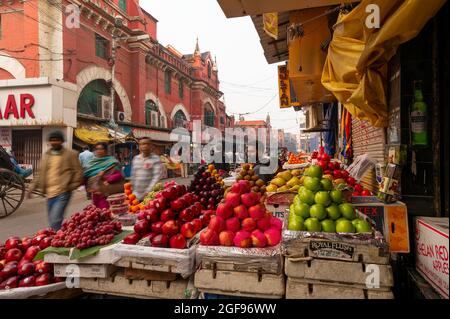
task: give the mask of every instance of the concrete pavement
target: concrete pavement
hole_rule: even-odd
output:
[[[46,199],[41,197],[35,197],[31,199],[25,199],[20,208],[13,214],[5,218],[0,219],[0,243],[3,243],[8,237],[15,236],[21,237],[34,235],[40,229],[48,227],[47,208]],[[83,189],[74,192],[72,198],[66,211],[66,218],[75,213],[80,211],[91,202],[86,199],[86,195]],[[172,178],[168,179],[162,180],[163,183],[174,179],[177,183],[188,185],[191,179],[189,178]]]

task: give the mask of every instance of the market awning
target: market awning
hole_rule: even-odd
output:
[[[126,134],[119,128],[115,131],[115,130],[108,127],[97,124],[86,122],[78,121],[78,127],[75,129],[74,134],[78,139],[88,144],[94,144],[100,142],[112,142],[125,143],[128,135]]]
[[[240,17],[248,15],[257,15],[270,12],[281,12],[326,6],[333,5],[338,5],[344,3],[359,2],[354,0],[295,0],[297,1],[289,0],[263,1],[258,0],[217,0],[227,18]]]
[[[386,69],[387,63],[396,52],[399,45],[415,37],[430,19],[435,15],[445,2],[445,0],[426,1],[410,0],[363,0],[358,6],[349,13],[340,15],[338,21],[335,25],[333,38],[330,44],[327,58],[322,75],[322,84],[331,91],[353,116],[362,120],[370,121],[372,125],[379,127],[387,126],[388,120],[388,112],[385,89],[386,81]],[[380,22],[380,28],[368,27],[366,21],[371,19],[365,9],[369,6],[379,8]]]

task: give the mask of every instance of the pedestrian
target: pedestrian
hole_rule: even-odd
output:
[[[139,146],[140,154],[135,157],[132,162],[131,179],[133,191],[139,201],[142,201],[147,194],[152,191],[153,187],[160,179],[162,171],[162,164],[159,156],[152,153],[151,150],[151,139],[148,137],[144,137],[139,140]]]
[[[107,201],[107,197],[115,193],[123,192],[124,178],[119,161],[113,156],[108,156],[108,144],[104,142],[99,142],[95,144],[95,156],[87,164],[84,170],[84,176],[87,181],[86,183],[87,191],[92,193],[93,204],[100,209],[109,208],[109,204]]]
[[[51,147],[43,156],[38,175],[33,181],[30,187],[28,195],[29,199],[34,190],[39,190],[46,195],[48,204],[48,215],[49,225],[55,230],[59,230],[61,226],[67,206],[70,200],[73,191],[77,189],[83,182],[83,171],[78,159],[77,153],[63,147],[64,137],[61,131],[56,130],[50,133],[48,139]]]
[[[94,156],[94,155],[90,150],[89,146],[87,146],[83,148],[83,153],[82,151],[79,155],[79,159],[80,163],[83,168],[84,169],[90,161]]]

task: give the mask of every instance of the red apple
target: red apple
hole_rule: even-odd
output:
[[[36,264],[35,265],[35,271],[38,273],[43,274],[48,273],[52,273],[53,271],[53,264],[44,262],[45,261],[42,261]]]
[[[215,246],[219,245],[219,238],[216,232],[212,229],[207,229],[201,233],[200,236],[200,242],[202,245],[209,246]]]
[[[144,219],[144,220],[138,220],[134,226],[134,231],[141,236],[142,236],[150,232],[150,226],[148,221]]]
[[[219,235],[219,242],[221,246],[233,246],[234,242],[234,238],[235,236],[234,232],[233,232],[229,230],[225,230],[227,231],[222,231]]]
[[[326,175],[332,175],[332,171],[328,170],[325,170],[323,174]]]
[[[152,243],[151,241],[153,247],[161,247],[163,248],[168,246],[169,240],[168,236],[163,234],[158,234],[152,239]]]
[[[123,243],[125,244],[134,245],[141,239],[141,236],[138,234],[136,233],[132,233],[128,235],[123,239]]]
[[[339,170],[334,170],[333,173],[333,177],[336,179],[338,179],[342,177],[341,171]]]
[[[351,186],[355,186],[356,182],[356,180],[352,177],[348,177],[346,181],[347,184]]]
[[[240,205],[241,196],[240,193],[230,192],[229,191],[225,197],[225,202],[229,207],[234,208]]]
[[[54,236],[50,236],[48,237],[47,237],[41,240],[39,244],[39,248],[42,250],[43,250],[48,247],[51,246],[51,242]]]
[[[48,285],[50,284],[52,279],[52,275],[49,273],[44,273],[35,278],[35,286],[41,286]]]
[[[356,192],[362,193],[363,189],[364,190],[362,186],[359,184],[355,184],[354,189]]]
[[[241,228],[241,223],[238,217],[233,217],[226,220],[226,229],[234,233],[240,230]]]
[[[30,246],[25,253],[24,257],[23,258],[27,260],[32,261],[35,257],[36,255],[40,250],[41,249],[37,246]]]
[[[237,232],[234,238],[234,245],[237,247],[244,248],[248,248],[252,246],[252,240],[251,235],[249,232],[245,231],[241,231]]]
[[[247,207],[251,207],[257,204],[258,202],[258,196],[256,193],[252,192],[250,193],[246,193],[241,195],[240,199],[242,204],[246,206]]]
[[[35,267],[33,263],[29,261],[24,262],[26,263],[21,264],[18,268],[18,275],[23,276],[29,276],[33,274],[35,270]]]
[[[203,224],[201,219],[197,218],[197,219],[192,220],[192,225],[193,223],[194,227],[196,233],[200,231],[203,227]]]
[[[354,197],[361,196],[361,193],[359,192],[353,191],[355,192],[352,192],[351,196]]]
[[[363,190],[361,193],[362,196],[372,196],[372,193],[368,190]]]
[[[5,249],[8,250],[15,248],[19,248],[21,241],[19,237],[11,237],[7,239],[5,243]]]
[[[254,206],[253,206],[248,209],[249,216],[256,220],[260,220],[259,219],[264,217],[266,213],[266,209],[264,205],[262,204],[258,204]]]
[[[185,208],[179,215],[179,219],[184,222],[188,222],[193,220],[194,218],[194,213],[192,209],[193,208],[187,207],[189,208]]]
[[[164,222],[158,221],[160,222],[156,222],[152,224],[151,225],[151,231],[157,234],[162,234],[162,227],[164,224]]]
[[[150,208],[145,211],[145,219],[150,223],[156,222],[159,221],[160,216],[158,210],[155,208]]]
[[[328,170],[332,170],[331,171],[335,170],[335,164],[330,162],[328,165]]]
[[[249,217],[249,218],[244,219],[241,224],[242,231],[243,230],[249,232],[253,231],[256,227],[256,222],[253,218]]]
[[[226,225],[225,224],[225,220],[219,216],[215,215],[216,216],[212,216],[210,222],[208,226],[209,229],[211,229],[217,233],[219,233],[224,230],[225,230]]]
[[[283,223],[279,218],[272,216],[271,215],[270,222],[271,228],[273,228],[277,229],[281,231],[282,229]]]
[[[32,245],[37,245],[38,247],[42,239],[46,238],[48,236],[44,234],[39,234],[41,235],[35,235],[37,236],[33,237],[32,241]]]
[[[278,229],[274,228],[270,228],[264,232],[264,234],[267,240],[268,245],[271,246],[276,246],[281,240],[281,231]]]
[[[178,249],[182,249],[186,248],[186,240],[184,236],[180,234],[176,234],[170,238],[169,244],[170,248]]]
[[[3,278],[4,280],[9,277],[16,275],[18,270],[18,262],[16,261],[11,261],[13,262],[6,263],[3,268],[0,272],[0,278]]]
[[[154,200],[154,207],[160,212],[164,211],[167,207],[168,201],[163,197],[159,198]]]
[[[169,208],[165,210],[161,213],[160,219],[161,221],[166,222],[175,218],[175,214],[172,210],[172,209]]]
[[[341,170],[341,175],[344,180],[348,180],[346,179],[350,176],[349,175],[348,171],[344,170]]]
[[[251,233],[252,245],[255,247],[259,248],[263,248],[267,245],[267,241],[266,237],[262,231],[258,229],[256,230],[255,230]]]
[[[19,283],[19,276],[13,276],[0,283],[0,290],[7,290],[17,288]]]
[[[164,223],[162,227],[162,233],[170,237],[178,233],[179,229],[178,225],[177,224],[174,220],[169,220]]]
[[[19,261],[22,257],[23,255],[20,249],[18,248],[12,248],[6,252],[5,257],[6,263],[13,261]]]
[[[181,234],[185,237],[189,239],[190,238],[194,237],[196,233],[195,231],[195,227],[193,223],[189,222],[187,222],[181,226]]]
[[[216,215],[224,219],[228,219],[233,213],[233,206],[227,203],[221,203],[217,206]]]
[[[35,285],[35,277],[31,275],[31,276],[26,277],[20,280],[18,287],[34,287]]]
[[[265,214],[267,215],[259,220],[258,220],[257,224],[257,228],[260,230],[264,231],[270,228],[271,224],[271,214]]]
[[[244,205],[240,205],[234,208],[234,216],[242,220],[248,217],[249,216],[248,213],[247,207]]]
[[[23,252],[27,252],[26,251],[30,246],[32,246],[32,239],[28,237],[24,237],[23,239],[22,237],[21,243],[21,247]]]

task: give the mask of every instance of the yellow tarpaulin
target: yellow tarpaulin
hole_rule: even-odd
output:
[[[340,15],[334,29],[334,35],[329,47],[328,54],[322,74],[322,84],[335,95],[338,100],[346,107],[353,116],[363,120],[370,121],[372,125],[379,127],[387,126],[388,109],[385,90],[386,80],[386,69],[387,63],[396,52],[399,45],[415,37],[430,19],[435,15],[445,2],[445,0],[434,0],[430,1],[416,0],[364,0],[349,13]],[[379,16],[379,28],[369,28],[377,22]]]
[[[90,126],[81,126],[77,128],[76,128],[74,133],[77,138],[86,143],[90,144],[94,144],[98,142],[107,142],[111,141],[111,137],[110,137],[108,129],[104,127],[97,125],[92,125]]]
[[[263,16],[263,21],[264,29],[265,33],[276,40],[277,38],[278,40],[278,13],[274,12],[276,13],[264,13]]]

